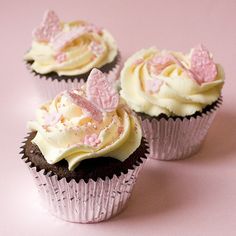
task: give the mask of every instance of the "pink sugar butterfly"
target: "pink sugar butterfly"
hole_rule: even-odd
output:
[[[39,27],[36,28],[33,32],[33,36],[37,41],[42,42],[48,42],[54,38],[61,30],[62,29],[61,24],[59,18],[54,11],[51,10],[47,10],[44,15],[43,20]]]
[[[67,92],[67,93],[72,101],[73,102],[87,112],[90,116],[94,118],[95,120],[100,121],[102,120],[102,112],[109,112],[114,111],[117,107],[119,103],[119,94],[108,79],[105,74],[104,74],[99,70],[95,68],[94,68],[88,77],[86,85],[86,91],[87,99],[73,92]]]
[[[102,119],[102,112],[93,104],[85,98],[73,92],[69,92],[66,94],[68,94],[73,103],[79,106],[88,113],[88,115],[92,117],[97,121],[101,121]]]
[[[210,56],[208,50],[203,46],[201,45],[195,48],[194,47],[191,57],[191,67],[190,71],[193,75],[196,81],[200,84],[206,82],[210,82],[214,81],[217,75],[217,69],[215,64]]]
[[[87,84],[86,91],[88,99],[96,106],[102,111],[110,112],[111,111],[115,110],[118,105],[119,101],[119,95],[118,93],[106,76],[99,70],[95,68],[91,71],[91,72],[87,80]]]
[[[54,11],[50,10],[47,10],[44,15],[43,20],[39,27],[36,28],[33,32],[33,36],[37,41],[42,42],[47,42],[45,43],[51,42],[54,49],[58,52],[59,52],[71,42],[85,33],[90,32],[101,33],[102,29],[92,24],[88,24],[84,26],[73,27],[69,32],[63,32],[62,30],[62,26],[59,18]]]
[[[169,54],[167,54],[160,56],[156,56],[152,58],[149,62],[149,64],[151,71],[154,75],[159,75],[164,69],[170,65],[175,63],[181,67],[182,69],[186,71],[186,69],[179,59],[178,60],[174,55],[167,53]],[[146,85],[147,91],[155,93],[158,92],[163,84],[163,81],[162,81],[157,78],[153,80],[148,80],[146,81]]]
[[[61,32],[59,33],[51,40],[54,50],[59,52],[60,51],[66,46],[79,37],[85,33],[86,33],[86,31],[84,27],[75,27],[70,30],[72,31],[66,32]]]
[[[204,47],[200,45],[200,46],[193,49],[193,51],[191,59],[191,68],[189,69],[177,58],[173,55],[169,55],[170,59],[182,68],[190,77],[190,78],[194,80],[199,84],[206,82],[210,82],[214,80],[217,74],[217,71],[216,66],[211,58],[210,59],[209,52]]]
[[[149,64],[151,67],[153,72],[157,75],[161,73],[164,69],[170,65],[175,63],[176,64],[182,68],[182,69],[186,71],[187,69],[180,60],[173,55],[169,53],[166,54],[161,56],[156,56],[151,60],[150,60]]]
[[[153,72],[158,75],[159,74],[161,73],[163,69],[164,69],[168,66],[174,63],[173,57],[170,56],[172,55],[166,54],[168,55],[160,56],[156,56],[152,58],[149,62],[149,64],[151,67]]]

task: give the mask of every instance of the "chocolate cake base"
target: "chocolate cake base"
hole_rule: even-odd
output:
[[[154,117],[154,119],[159,120],[161,120],[163,118],[167,120],[171,118],[174,120],[178,119],[182,120],[188,118],[186,119],[197,118],[199,116],[203,115],[201,114],[207,114],[205,113],[210,112],[221,105],[222,101],[222,97],[219,98],[219,99],[211,104],[206,106],[201,112],[198,111],[191,115],[185,116],[184,117],[180,116],[168,116],[165,114],[161,114],[157,116],[151,116],[145,113],[140,112],[136,112],[141,118],[143,120],[148,119],[150,122]]]
[[[61,75],[59,76],[56,72],[52,72],[45,74],[41,74],[31,69],[31,65],[32,65],[34,61],[25,61],[28,67],[35,75],[40,77],[49,78],[53,80],[57,80],[60,81],[65,80],[63,81],[72,80],[78,80],[82,79],[85,81],[86,81],[92,69],[90,71],[83,74],[72,76]],[[119,52],[112,62],[108,63],[103,66],[99,68],[96,69],[98,69],[104,73],[108,73],[113,69],[114,69],[117,64],[119,63],[120,58],[120,54]]]
[[[27,138],[22,152],[23,156],[22,158],[26,162],[30,162],[30,167],[36,167],[37,171],[44,170],[46,175],[49,171],[52,175],[57,175],[59,179],[65,178],[68,182],[73,179],[78,182],[82,179],[87,183],[89,179],[93,179],[95,181],[99,178],[105,180],[106,177],[112,178],[114,175],[119,176],[123,173],[126,174],[129,169],[134,169],[135,166],[139,166],[143,158],[146,159],[146,154],[148,154],[148,149],[146,141],[142,139],[140,147],[128,158],[122,162],[116,159],[109,157],[101,157],[84,160],[78,165],[75,170],[71,171],[68,170],[68,164],[66,160],[62,160],[55,164],[48,164],[43,155],[37,146],[31,142],[35,136],[37,132],[31,132]]]

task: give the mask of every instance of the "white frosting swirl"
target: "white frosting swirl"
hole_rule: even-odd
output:
[[[82,160],[92,158],[103,156],[113,157],[121,161],[123,161],[133,153],[141,143],[141,128],[138,120],[128,107],[121,101],[118,107],[114,111],[108,112],[103,112],[103,117],[102,121],[96,121],[91,117],[80,107],[71,101],[67,93],[64,92],[56,97],[55,99],[41,106],[37,111],[35,121],[31,121],[28,125],[30,130],[38,132],[32,142],[38,146],[48,163],[53,164],[63,159],[67,160],[69,166],[69,170],[73,170]],[[83,90],[74,90],[73,92],[83,97],[85,97]]]
[[[85,22],[79,21],[80,22],[61,23],[62,28],[62,32],[57,35],[54,40],[54,45],[52,41],[46,42],[33,39],[32,45],[30,50],[25,54],[24,59],[27,61],[33,61],[31,68],[35,71],[41,74],[46,74],[51,72],[55,72],[59,75],[73,76],[83,74],[89,71],[94,67],[99,68],[113,61],[117,55],[118,51],[116,43],[111,35],[108,31],[104,29],[99,30],[93,30],[93,27],[90,27],[91,25]],[[73,34],[73,32],[79,29],[83,30],[85,28],[89,28],[92,30],[86,31],[86,30],[82,33],[80,35],[74,36],[74,40],[71,42],[59,52],[56,47],[55,40],[57,40],[60,44],[60,40],[59,36],[66,33]]]
[[[200,84],[192,78],[185,68],[190,68],[190,64],[191,53],[186,55],[180,52],[164,51],[160,51],[153,47],[154,48],[144,49],[131,56],[126,62],[121,72],[121,95],[126,101],[131,108],[137,112],[142,112],[152,116],[157,116],[161,114],[165,114],[169,116],[184,116],[191,115],[216,101],[220,96],[223,83],[224,75],[223,71],[220,65],[217,65],[217,75],[213,82],[205,82]],[[153,68],[152,62],[157,57],[162,57],[167,55],[175,61],[171,63],[163,62],[163,68],[155,66]],[[158,73],[154,71],[158,69]]]

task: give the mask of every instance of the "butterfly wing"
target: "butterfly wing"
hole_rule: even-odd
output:
[[[208,50],[204,47],[201,45],[193,49],[191,57],[191,72],[195,75],[195,79],[196,77],[198,83],[210,82],[214,81],[217,75],[217,69],[215,64],[209,54]]]
[[[42,42],[48,42],[58,34],[61,30],[61,24],[59,18],[54,11],[50,10],[47,10],[45,14],[42,22],[39,27],[36,28],[33,32],[33,36],[37,41]]]
[[[90,116],[95,120],[97,121],[101,121],[102,119],[102,114],[100,110],[89,101],[83,97],[73,92],[68,92],[68,96],[69,96],[72,102],[80,107]]]
[[[119,103],[119,95],[115,88],[112,85],[108,79],[105,74],[104,74],[99,70],[95,68],[91,71],[91,72],[88,78],[87,83],[86,92],[89,100],[102,111],[110,112],[116,109]]]

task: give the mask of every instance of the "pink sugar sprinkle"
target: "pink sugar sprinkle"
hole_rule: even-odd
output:
[[[58,63],[62,63],[66,61],[67,60],[67,56],[66,53],[62,52],[60,52],[55,55],[55,59]]]
[[[100,44],[96,42],[92,42],[89,46],[89,49],[93,52],[96,57],[98,57],[103,54],[104,50],[103,46]]]
[[[154,79],[152,80],[148,80],[146,81],[146,85],[147,91],[155,93],[159,91],[163,83],[164,82],[158,79]]]
[[[93,133],[95,134],[87,135],[85,136],[84,140],[84,144],[86,145],[95,147],[101,143],[101,142],[97,134]]]
[[[86,31],[84,27],[73,27],[71,31],[67,32],[62,32],[56,35],[56,37],[51,41],[52,43],[53,49],[56,51],[60,51],[69,44],[76,39],[85,33],[86,33]]]

